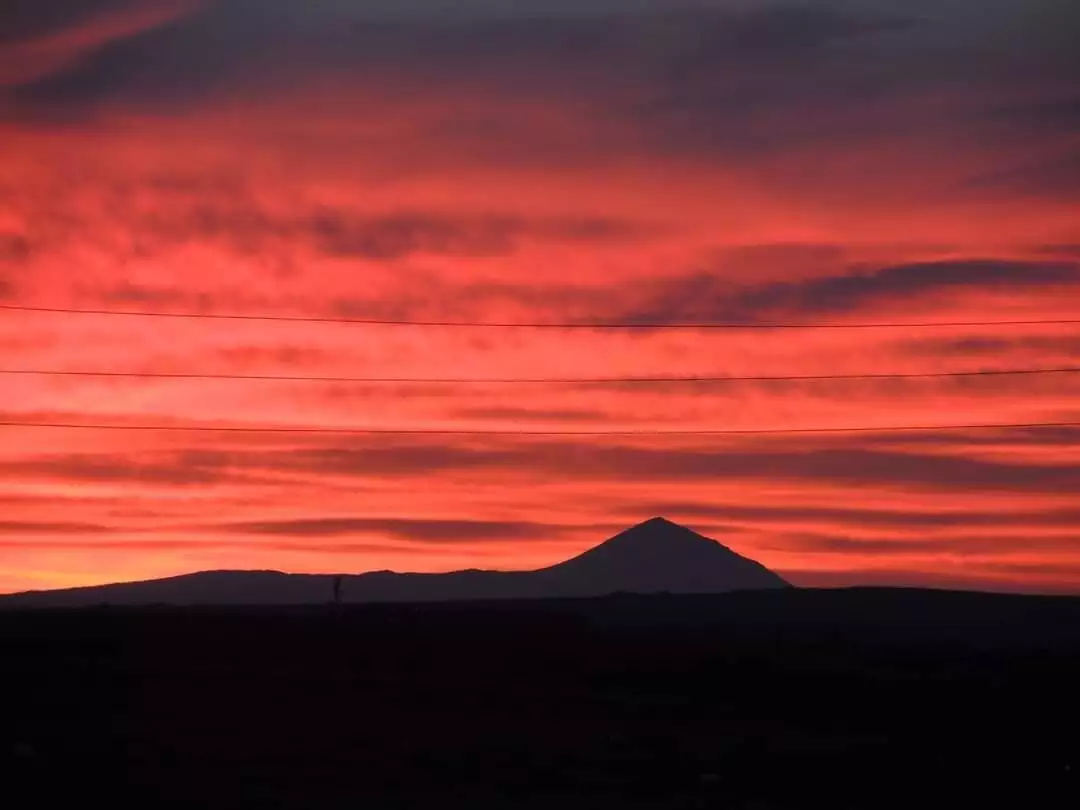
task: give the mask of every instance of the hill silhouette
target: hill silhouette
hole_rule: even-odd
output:
[[[783,579],[759,563],[742,556],[714,540],[660,517],[638,524],[575,557],[546,568],[529,571],[496,571],[472,570],[435,574],[399,573],[385,570],[341,577],[344,602],[420,602],[525,598],[538,599],[604,596],[618,592],[643,594],[654,593],[705,594],[789,587]],[[106,604],[125,605],[173,604],[178,605],[295,605],[324,603],[330,599],[337,575],[290,574],[273,571],[209,571],[156,580],[71,589],[29,592],[0,598],[0,606],[65,607]]]

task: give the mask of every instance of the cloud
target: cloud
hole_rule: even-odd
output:
[[[873,554],[922,557],[1000,557],[1007,558],[1046,554],[1071,554],[1075,552],[1080,535],[1073,533],[1051,536],[1041,535],[1030,538],[1021,546],[1013,537],[988,537],[979,535],[953,536],[942,538],[908,537],[894,538],[873,538],[844,536],[832,534],[793,533],[784,537],[781,548],[797,548],[800,553],[849,555],[854,554]]]
[[[461,419],[495,421],[514,423],[534,423],[538,421],[565,422],[588,422],[602,424],[610,420],[611,412],[599,409],[499,406],[461,408],[452,410],[452,416]]]
[[[371,13],[371,4],[308,3],[291,7],[262,0],[217,0],[173,23],[117,41],[88,59],[26,89],[26,99],[50,104],[95,103],[120,96],[148,104],[211,93],[224,85],[256,91],[297,81],[296,70],[336,73],[363,70],[372,75],[503,85],[524,82],[536,90],[546,84],[567,87],[567,68],[572,68],[576,78],[596,80],[613,72],[638,78],[651,75],[685,82],[687,76],[733,66],[751,67],[776,62],[786,65],[813,57],[832,44],[894,26],[896,19],[810,6],[712,10],[671,14],[627,13],[615,7],[593,13],[563,13],[539,6],[522,15],[426,16],[394,19]]]
[[[1002,358],[1011,353],[1027,353],[1045,356],[1049,355],[1080,356],[1080,335],[1059,334],[1041,335],[1020,335],[973,336],[956,338],[927,338],[912,342],[905,347],[905,351],[925,357],[966,356],[981,358]]]
[[[253,366],[267,366],[297,369],[312,368],[335,358],[334,354],[321,347],[283,342],[275,342],[267,340],[265,343],[239,344],[228,346],[215,351],[215,358],[222,360],[227,367],[249,369]]]
[[[32,84],[64,71],[75,70],[95,53],[168,22],[192,8],[196,0],[54,0],[46,4],[20,0],[5,1],[3,19],[0,23],[0,88]]]
[[[1076,148],[1074,143],[1074,149],[1064,154],[1043,157],[1006,168],[996,168],[968,180],[963,187],[968,191],[978,195],[995,194],[1010,200],[1019,197],[1039,199],[1054,198],[1069,202],[1080,201],[1080,148]],[[1061,121],[1058,131],[1075,131],[1078,125],[1070,121]]]
[[[87,56],[17,89],[12,98],[18,114],[75,117],[110,109],[169,114],[243,103],[294,111],[280,126],[306,120],[320,97],[330,98],[315,118],[342,118],[342,104],[386,117],[403,109],[426,108],[420,127],[428,139],[440,132],[441,151],[464,150],[487,164],[510,153],[516,162],[545,159],[549,152],[568,163],[572,152],[595,159],[614,154],[719,158],[786,154],[812,144],[831,154],[857,143],[878,143],[933,133],[953,138],[960,129],[980,143],[1016,143],[983,110],[1039,105],[1047,87],[1076,80],[1064,38],[1050,37],[1012,12],[991,23],[962,5],[917,4],[902,16],[887,8],[838,2],[817,4],[766,3],[653,12],[616,3],[571,12],[544,4],[523,4],[512,13],[432,14],[389,14],[368,2],[282,4],[263,0],[210,0],[197,10],[108,43]],[[550,103],[577,111],[573,131],[536,125],[535,110]],[[1049,0],[1038,0],[1043,16],[1072,24]],[[1003,101],[1000,85],[1006,75],[1022,89]],[[955,104],[940,104],[942,92],[955,97]]]
[[[235,478],[229,474],[227,457],[219,454],[192,451],[162,458],[149,458],[112,453],[36,456],[0,461],[0,469],[6,474],[30,478],[44,478],[52,480],[88,482],[123,482],[195,487],[223,482]]]
[[[760,282],[765,279],[778,277],[787,279],[828,275],[851,263],[851,247],[840,244],[777,242],[769,243],[736,245],[713,250],[701,260],[702,273],[721,274],[728,277]]]
[[[902,434],[868,434],[861,437],[858,444],[865,447],[886,447],[912,451],[921,447],[940,447],[942,452],[963,454],[979,447],[992,448],[1007,447],[1011,450],[1023,449],[1032,451],[1059,448],[1067,451],[1074,445],[1080,444],[1080,427],[1066,425],[1053,427],[1011,428],[996,430],[906,432]]]
[[[1080,97],[1073,91],[1047,98],[1003,105],[991,111],[992,114],[1021,127],[1061,132],[1063,128],[1072,128],[1080,126]]]
[[[623,482],[788,481],[871,489],[880,487],[916,491],[977,491],[1064,492],[1080,484],[1080,471],[1066,458],[1060,464],[1047,461],[1009,461],[889,448],[876,449],[857,445],[830,447],[799,446],[799,452],[773,449],[769,445],[691,449],[671,447],[636,447],[607,442],[556,440],[537,442],[508,439],[499,446],[377,442],[351,446],[298,449],[283,453],[232,453],[229,460],[235,469],[380,479],[465,471],[489,472],[505,481],[593,482],[604,479]]]
[[[216,525],[212,529],[235,533],[314,537],[333,537],[360,534],[385,534],[408,540],[428,542],[462,542],[466,541],[550,538],[556,527],[541,523],[514,521],[497,521],[466,519],[430,519],[342,517],[328,518],[241,522]]]
[[[6,0],[4,14],[0,21],[0,44],[33,39],[81,25],[105,13],[129,10],[139,5],[149,5],[143,0],[51,0],[47,3],[40,3],[35,0]]]
[[[75,522],[6,521],[5,521],[0,521],[0,535],[41,535],[104,534],[113,531],[111,527],[104,525]]]
[[[110,199],[111,219],[125,230],[124,238],[138,255],[148,256],[189,246],[204,247],[211,244],[242,256],[294,255],[299,249],[321,258],[390,261],[425,255],[464,258],[506,257],[531,243],[551,243],[574,247],[610,244],[625,245],[656,233],[657,226],[618,218],[568,214],[561,216],[531,216],[508,213],[473,213],[457,210],[357,210],[350,205],[304,209],[294,202],[281,210],[270,210],[253,195],[235,191],[160,196],[154,176],[141,182],[125,184],[128,190],[114,189]],[[95,224],[74,207],[69,214],[54,210],[55,225],[37,224],[54,249],[66,242],[111,238],[108,233],[93,234]],[[0,249],[27,258],[31,244],[25,237],[0,238]],[[145,201],[147,193],[155,194],[156,206],[148,207]]]
[[[0,549],[24,553],[36,551],[63,552],[108,553],[115,555],[152,555],[173,552],[214,554],[225,551],[245,555],[249,560],[254,555],[275,552],[301,551],[307,554],[377,553],[386,549],[385,543],[312,544],[267,542],[264,538],[241,540],[217,536],[211,540],[179,538],[163,539],[148,539],[136,533],[124,534],[111,529],[101,533],[105,537],[91,536],[50,536],[48,540],[8,540],[0,537]],[[422,548],[414,549],[403,547],[394,551],[420,553]]]
[[[1042,245],[1037,248],[1037,252],[1041,255],[1050,256],[1057,258],[1080,259],[1080,243],[1060,243],[1056,244]]]
[[[15,268],[31,258],[34,248],[30,240],[21,233],[10,233],[0,230],[0,300],[14,298],[17,289],[15,279]]]
[[[0,262],[8,262],[15,263],[24,261],[30,257],[33,249],[32,243],[25,235],[17,233],[10,233],[0,232]]]
[[[14,0],[0,27],[0,294],[43,306],[232,314],[539,323],[598,320],[971,321],[1064,316],[1080,285],[1069,163],[1075,148],[1075,3],[835,0],[798,6],[767,0],[695,0],[676,12],[646,0],[217,0],[188,4]],[[489,540],[475,551],[508,567],[532,564],[557,543],[516,542],[478,524],[549,525],[567,545],[616,509],[682,504],[682,515],[730,528],[768,563],[801,566],[798,536],[933,541],[965,533],[1023,540],[1068,534],[1080,431],[1061,429],[754,437],[294,436],[47,430],[4,427],[0,474],[11,493],[37,493],[53,503],[3,501],[7,521],[109,525],[115,535],[71,536],[110,550],[109,574],[178,571],[205,562],[321,568],[319,553],[356,554],[349,567],[398,565],[421,544],[400,539],[431,535],[421,569],[469,567],[466,531]],[[1078,364],[1074,331],[1065,326],[896,330],[681,330],[437,329],[8,312],[0,321],[0,350],[10,368],[347,377],[580,377],[906,373]],[[748,428],[1057,421],[1077,418],[1074,375],[938,380],[513,387],[5,375],[0,385],[11,422],[507,428],[507,421],[535,427]],[[44,535],[29,533],[15,576],[97,579],[94,556],[49,552]],[[860,548],[821,554],[853,580],[885,568],[934,578],[934,558]],[[1049,563],[1066,555],[1047,548],[1032,556]],[[215,524],[262,526],[247,535]]]
[[[847,484],[858,487],[895,486],[908,488],[944,490],[953,489],[1015,490],[1061,488],[1080,482],[1080,472],[1066,464],[1014,464],[969,458],[955,458],[916,453],[878,451],[853,448],[846,450],[814,450],[795,455],[776,452],[678,452],[626,450],[601,453],[601,463],[625,470],[640,470],[643,479],[805,480]]]
[[[628,320],[648,323],[698,319],[750,323],[765,321],[778,317],[850,313],[875,310],[932,295],[942,295],[951,291],[1022,291],[1055,290],[1066,287],[1080,287],[1080,263],[1069,261],[1017,261],[998,259],[968,259],[964,260],[911,263],[792,281],[774,281],[759,285],[739,286],[718,275],[702,273],[666,279],[658,282],[646,301],[625,313]]]
[[[320,252],[333,256],[364,258],[372,261],[396,259],[419,253],[453,256],[477,257],[506,255],[513,252],[520,241],[531,238],[573,243],[584,243],[616,240],[622,241],[637,235],[638,231],[631,224],[601,219],[553,218],[528,221],[514,216],[494,215],[474,217],[444,214],[405,213],[371,218],[350,218],[332,214],[315,216],[298,224],[298,229],[309,234]]]
[[[605,480],[634,483],[790,481],[816,485],[942,492],[955,491],[1062,493],[1080,485],[1080,472],[1070,460],[981,458],[942,452],[919,452],[916,433],[893,440],[911,444],[911,449],[854,444],[827,447],[801,443],[798,452],[773,449],[769,444],[709,449],[646,447],[556,439],[538,441],[510,438],[496,444],[438,443],[402,440],[343,440],[344,446],[300,446],[284,451],[230,449],[226,451],[182,451],[129,457],[115,453],[40,457],[5,461],[1,467],[5,473],[72,481],[138,482],[182,486],[203,486],[216,483],[303,481],[318,485],[340,477],[381,481],[468,472],[488,474],[504,482],[539,481],[582,485]]]
[[[968,531],[975,528],[1000,529],[1046,529],[1073,530],[1080,522],[1080,509],[1054,509],[998,511],[987,511],[971,509],[954,509],[946,511],[927,511],[861,507],[829,507],[800,504],[747,504],[664,501],[654,501],[634,504],[620,509],[621,513],[633,517],[656,514],[686,519],[700,518],[761,526],[804,526],[811,523],[845,526],[850,531],[878,532],[885,529],[891,533],[921,529],[933,532],[944,530]]]

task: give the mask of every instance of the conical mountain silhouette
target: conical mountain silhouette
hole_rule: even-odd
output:
[[[785,581],[765,567],[696,532],[662,518],[654,518],[626,530],[578,556],[541,570],[508,572],[471,570],[437,574],[413,574],[382,571],[343,577],[342,594],[345,602],[415,602],[490,599],[591,597],[620,593],[715,593],[789,587]],[[336,576],[287,574],[270,571],[213,571],[149,581],[19,594],[0,598],[0,606],[74,606],[103,604],[252,605],[320,604],[330,600]]]
[[[595,584],[597,590],[640,592],[659,591],[705,593],[721,591],[785,587],[787,583],[762,565],[738,554],[718,542],[658,516],[632,527],[578,556],[544,570],[550,574],[585,584]]]

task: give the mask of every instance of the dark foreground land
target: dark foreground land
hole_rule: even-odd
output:
[[[93,608],[80,611],[0,612],[3,716],[0,720],[0,766],[7,806],[51,806],[60,799],[88,806],[310,808],[693,808],[1080,806],[1080,600],[881,590],[794,591],[705,597],[616,597],[581,601],[268,609]]]

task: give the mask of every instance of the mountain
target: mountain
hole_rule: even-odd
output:
[[[507,572],[474,570],[435,574],[418,574],[383,571],[341,577],[343,602],[418,602],[529,598],[539,599],[602,596],[614,593],[716,593],[789,587],[784,580],[760,564],[738,554],[714,540],[662,518],[654,518],[626,530],[578,556],[541,570]],[[211,571],[155,580],[84,588],[31,592],[0,597],[1,607],[70,607],[107,604],[114,605],[286,605],[319,604],[331,600],[335,575],[288,574],[272,571]]]
[[[638,593],[670,592],[675,593],[710,593],[787,587],[785,581],[759,563],[739,555],[716,541],[663,518],[654,518],[629,529],[576,557],[538,572],[554,584],[587,594],[598,594],[619,591]]]

